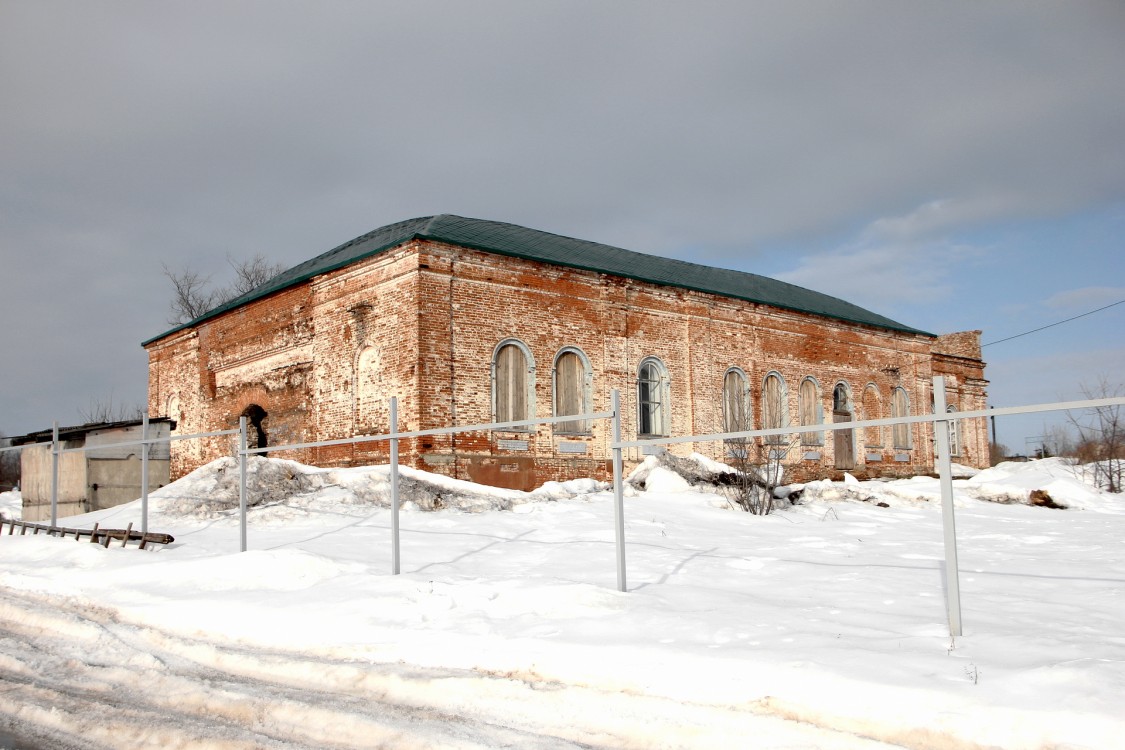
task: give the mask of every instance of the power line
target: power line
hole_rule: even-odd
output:
[[[1125,300],[1121,300],[1100,308],[1074,316],[1070,318],[1002,339],[984,344],[982,344],[982,348],[990,345],[1004,342],[1024,336],[1085,317],[1121,304],[1125,303]]]

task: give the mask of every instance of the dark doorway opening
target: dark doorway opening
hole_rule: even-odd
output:
[[[240,416],[246,417],[248,422],[247,448],[252,449],[259,449],[268,447],[268,437],[265,426],[265,421],[268,416],[267,412],[260,406],[256,404],[250,404]]]

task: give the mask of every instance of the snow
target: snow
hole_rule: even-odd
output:
[[[936,478],[807,483],[798,501],[762,518],[741,512],[693,476],[652,456],[632,477],[625,504],[628,593],[616,591],[612,493],[591,479],[551,484],[530,493],[488,488],[403,468],[402,575],[392,576],[386,467],[317,469],[275,459],[254,461],[247,553],[240,553],[234,463],[224,458],[151,495],[149,529],[175,535],[174,544],[144,551],[31,535],[0,535],[0,729],[43,747],[532,747],[1111,748],[1125,729],[1119,705],[1125,696],[1125,555],[1125,498],[1093,488],[1082,469],[1058,458],[964,472],[954,481],[964,636],[950,639],[945,606],[940,491]],[[139,502],[59,522],[70,527],[140,527]],[[1065,511],[1027,505],[1034,489],[1046,489]],[[0,511],[18,516],[19,496],[5,492]],[[700,477],[723,469],[699,460]]]
[[[21,517],[22,501],[21,493],[17,490],[0,493],[0,520],[9,520],[13,518],[18,519]]]

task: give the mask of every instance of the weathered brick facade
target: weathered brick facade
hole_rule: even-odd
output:
[[[938,336],[861,324],[715,294],[489,252],[446,242],[415,238],[397,246],[303,280],[147,342],[150,362],[149,411],[176,421],[182,434],[230,428],[254,408],[262,410],[261,431],[270,446],[388,432],[388,397],[398,396],[401,430],[494,422],[494,363],[500,344],[515,341],[529,356],[528,412],[539,417],[554,416],[555,360],[564,350],[578,353],[588,365],[586,388],[593,411],[608,410],[613,388],[621,393],[626,438],[638,431],[638,368],[645,358],[658,358],[667,374],[668,435],[704,434],[723,431],[723,379],[732,367],[746,375],[752,426],[762,425],[762,385],[769,372],[782,376],[789,424],[800,424],[800,382],[813,378],[818,419],[833,422],[833,394],[842,383],[842,404],[852,419],[890,417],[894,390],[901,387],[912,414],[932,407],[932,375],[946,375],[949,403],[961,410],[986,408],[985,385],[977,331]],[[529,488],[548,480],[608,475],[610,423],[590,424],[584,434],[562,434],[548,425],[523,431],[465,433],[404,441],[399,450],[402,464],[495,485]],[[842,468],[863,475],[898,475],[931,470],[934,452],[927,427],[911,426],[908,446],[895,446],[890,428],[853,431],[850,462],[840,467],[833,432],[795,443],[786,458],[792,477],[838,476]],[[355,445],[272,453],[325,467],[387,461],[386,442]],[[175,442],[172,471],[177,476],[232,450],[229,439]],[[980,419],[963,422],[955,448],[959,462],[982,466],[988,463],[987,428]],[[677,445],[675,452],[697,451],[722,459],[722,444]]]

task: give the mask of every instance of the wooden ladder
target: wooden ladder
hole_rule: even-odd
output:
[[[0,537],[2,533],[4,524],[9,524],[8,535],[14,535],[16,526],[21,528],[20,535],[26,535],[29,528],[36,536],[43,530],[47,535],[63,538],[70,536],[77,540],[88,536],[91,543],[99,543],[108,548],[110,541],[120,539],[122,547],[126,547],[129,541],[140,541],[139,549],[145,549],[148,544],[168,544],[174,542],[174,537],[168,534],[151,532],[143,533],[132,529],[132,523],[125,529],[99,529],[99,524],[95,524],[93,529],[75,529],[35,523],[12,519],[10,520],[0,520]]]

